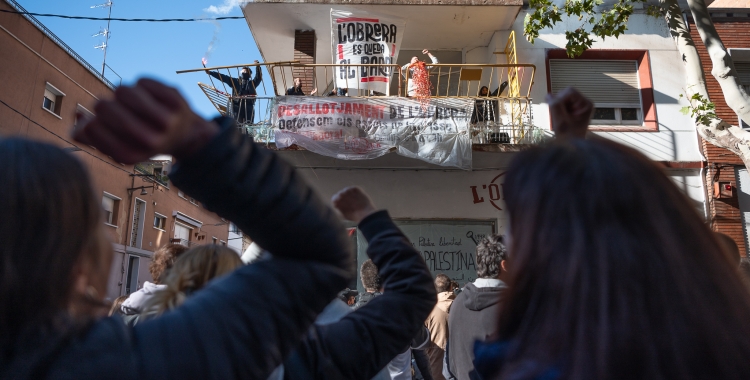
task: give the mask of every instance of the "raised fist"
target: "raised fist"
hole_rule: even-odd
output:
[[[546,99],[549,106],[552,128],[557,137],[563,137],[584,138],[587,132],[588,126],[594,111],[594,106],[592,102],[572,87],[568,87],[555,95],[548,94]]]
[[[360,188],[355,186],[356,187],[348,187],[341,190],[332,197],[332,205],[342,214],[345,219],[352,221],[358,224],[366,217],[376,211],[375,207],[368,195]]]

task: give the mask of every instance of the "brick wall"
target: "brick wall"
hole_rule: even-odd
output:
[[[315,47],[316,39],[314,30],[295,30],[294,53],[294,59],[304,64],[313,64],[316,62],[315,57]],[[310,93],[315,86],[314,81],[314,70],[311,68],[300,68],[296,67],[292,69],[293,77],[301,79],[302,88],[305,93]]]
[[[735,168],[744,166],[742,162],[736,155],[725,149],[719,148],[701,139],[701,148],[708,162],[709,166],[704,179],[709,192],[709,198],[710,222],[713,230],[724,233],[732,237],[738,244],[740,251],[743,255],[747,252],[744,236],[743,223],[737,197]],[[733,124],[737,123],[737,115],[727,105],[718,82],[711,74],[712,64],[709,56],[692,19],[689,22],[691,35],[696,45],[704,70],[709,96],[716,106],[717,116]],[[713,17],[714,24],[726,48],[750,48],[750,17]],[[724,181],[731,182],[735,187],[734,196],[729,199],[713,199],[713,185],[714,181]],[[718,169],[719,175],[715,176]]]

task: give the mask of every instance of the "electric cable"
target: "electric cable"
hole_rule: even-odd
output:
[[[69,144],[73,147],[80,149],[80,151],[85,153],[119,170],[129,174],[133,174],[132,173],[109,162],[101,158],[96,155],[81,148],[70,141],[59,135],[33,120],[21,112],[17,110],[2,100],[0,102],[11,110],[23,117],[25,119],[38,126],[56,137]]]
[[[224,16],[212,18],[182,18],[160,19],[138,18],[114,18],[98,17],[76,16],[27,12],[22,12],[10,10],[4,10],[0,9],[0,12],[6,13],[26,15],[40,17],[52,17],[68,19],[84,20],[105,21],[139,22],[187,22],[208,21],[244,19],[244,16]]]

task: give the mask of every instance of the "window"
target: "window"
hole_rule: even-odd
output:
[[[216,237],[212,237],[212,244],[216,245],[217,243],[217,239]]]
[[[81,105],[77,103],[76,110],[76,111],[84,116],[84,118],[93,118],[94,114],[90,111]],[[78,125],[78,120],[77,117],[74,121],[74,125]]]
[[[227,245],[226,241],[221,240],[220,243],[222,246],[227,246]]]
[[[234,223],[230,222],[229,225],[229,232],[232,233],[236,234],[240,234],[241,232],[237,226]]]
[[[138,286],[139,259],[139,257],[130,255],[128,257],[128,271],[126,279],[126,286],[125,293],[126,295],[136,291]]]
[[[184,225],[179,223],[175,223],[174,233],[174,237],[173,242],[186,246],[190,246],[190,237],[192,230],[190,227]]]
[[[620,130],[631,131],[658,130],[649,62],[647,51],[622,50],[613,51],[597,50],[588,50],[580,58],[569,59],[564,50],[555,49],[548,51],[548,71],[549,75],[548,90],[552,93],[557,93],[568,87],[574,87],[594,102],[595,108],[592,120],[592,130]]]
[[[156,213],[155,212],[154,219],[154,228],[164,231],[165,230],[166,222],[166,216]]]
[[[595,103],[595,109],[592,123],[602,125],[641,124],[641,104],[636,61],[632,60],[618,60],[608,61],[602,60],[554,59],[549,61],[552,89],[552,93],[556,93],[570,86],[575,87]]]
[[[104,220],[106,224],[116,227],[117,223],[118,214],[120,198],[113,195],[105,192],[102,198],[102,206],[104,213]]]
[[[750,61],[738,61],[740,60],[734,62],[740,81],[743,87],[748,94],[750,94]],[[738,117],[740,126],[746,129],[750,129],[750,126]]]
[[[60,115],[62,100],[65,94],[60,91],[49,83],[46,83],[44,94],[42,107],[48,111],[54,114],[59,117]]]
[[[185,195],[182,191],[178,190],[178,196],[184,199],[188,199],[185,196]]]
[[[132,224],[130,234],[130,241],[129,245],[140,249],[142,244],[143,233],[145,222],[146,202],[138,198],[136,198],[134,206]]]

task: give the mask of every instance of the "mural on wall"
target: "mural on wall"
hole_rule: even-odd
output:
[[[474,186],[470,186],[474,204],[487,202],[499,211],[503,210],[501,206],[503,198],[502,189],[503,184],[501,183],[506,172],[502,172],[494,177],[489,183]]]

